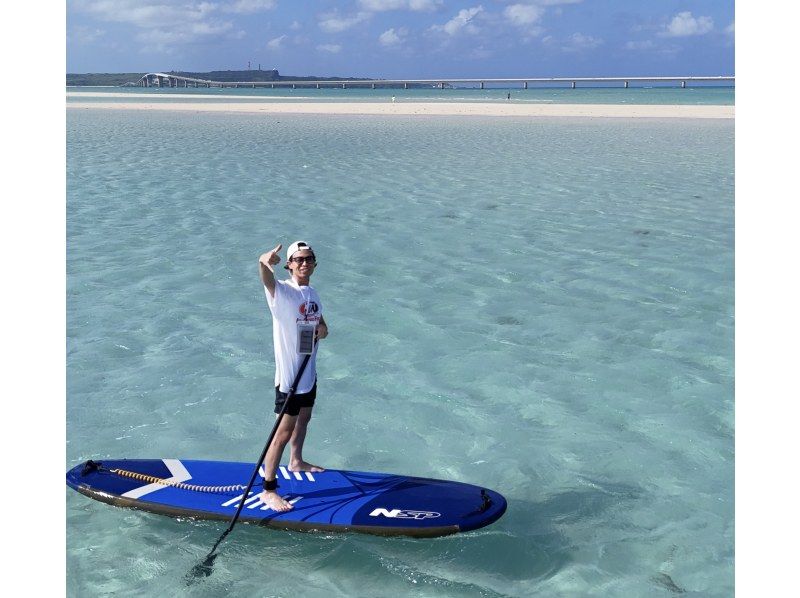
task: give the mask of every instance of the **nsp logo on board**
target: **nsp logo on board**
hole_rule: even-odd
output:
[[[395,509],[389,510],[383,508],[375,508],[370,514],[371,517],[377,517],[382,516],[390,518],[409,519],[421,520],[440,517],[442,515],[437,512]]]

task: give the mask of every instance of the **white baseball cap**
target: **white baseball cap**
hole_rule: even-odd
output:
[[[314,256],[314,251],[310,245],[304,241],[297,241],[292,243],[287,250],[286,257],[287,265],[295,253],[301,250],[309,250]],[[288,265],[284,267],[288,267]]]

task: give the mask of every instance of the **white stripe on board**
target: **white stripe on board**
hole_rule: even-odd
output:
[[[309,481],[314,482],[315,480],[311,472],[306,472],[306,476]]]
[[[243,494],[225,502],[221,506],[225,507],[230,506],[235,504],[238,505],[239,501],[241,501]],[[244,502],[246,504],[258,498],[261,492],[256,491],[249,496]]]
[[[300,480],[302,480],[302,475],[299,473],[301,472],[293,472],[295,479]]]
[[[284,466],[280,466],[280,471],[284,478],[288,480],[291,479],[287,470]]]
[[[192,479],[192,477],[180,460],[174,459],[161,459],[167,467],[172,475],[164,481],[179,483]],[[160,483],[152,483],[141,486],[123,494],[120,496],[131,498],[138,498],[156,491],[170,486]]]
[[[237,504],[241,500],[244,495],[240,495],[222,504],[221,506],[225,507],[229,506],[233,504]]]

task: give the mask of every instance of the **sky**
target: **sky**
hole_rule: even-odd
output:
[[[386,78],[484,77],[695,76],[734,75],[734,1],[728,0],[66,0],[66,65],[68,73],[242,70],[249,68],[277,69],[281,75]]]

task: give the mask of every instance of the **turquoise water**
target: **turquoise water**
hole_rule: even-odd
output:
[[[305,454],[327,467],[404,473],[487,485],[508,497],[508,513],[494,525],[472,533],[431,540],[281,532],[239,525],[224,543],[212,577],[188,590],[183,575],[204,556],[226,526],[220,523],[180,520],[106,506],[67,489],[67,584],[69,595],[316,596],[666,596],[683,590],[707,597],[733,594],[734,432],[734,121],[598,119],[432,118],[152,113],[92,110],[67,112],[67,468],[92,457],[167,457],[254,461],[270,428],[273,370],[270,321],[256,266],[260,252],[301,237],[314,245],[320,262],[313,282],[322,295],[330,330],[319,355],[319,396]]]
[[[113,88],[71,87],[66,90],[74,94],[103,93],[111,92],[132,95],[146,94],[148,98],[124,98],[70,97],[67,101],[87,101],[140,102],[158,98],[168,99],[176,95],[193,95],[204,96],[196,101],[208,101],[207,95],[220,96],[226,101],[237,99],[241,101],[251,101],[257,98],[267,102],[284,100],[335,102],[388,102],[394,95],[399,102],[505,102],[510,92],[514,103],[593,104],[651,104],[734,105],[734,87],[696,86],[684,88],[660,86],[651,87],[604,87],[552,88],[530,87],[527,91],[520,88],[488,89],[416,89],[320,88],[275,88],[167,88],[117,87]]]

